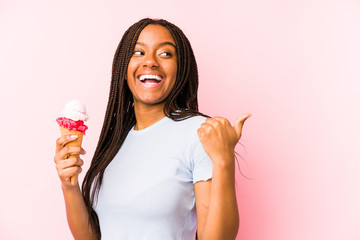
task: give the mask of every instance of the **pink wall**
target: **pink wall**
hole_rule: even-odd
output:
[[[165,1],[95,1],[39,1],[1,0],[0,5],[0,133],[1,166],[0,181],[0,239],[72,239],[66,222],[61,190],[53,161],[55,140],[59,134],[55,119],[67,100],[77,98],[85,102],[91,117],[84,145],[88,153],[83,160],[90,162],[101,127],[108,95],[112,58],[119,40],[128,26],[142,17],[165,18],[180,26],[191,41],[199,64],[200,82],[200,106],[202,111],[211,115],[221,115],[233,121],[247,111],[254,115],[246,122],[242,142],[246,148],[239,147],[238,151],[245,160],[239,162],[243,173],[257,180],[249,181],[238,174],[238,198],[241,215],[240,231],[237,239],[248,240],[360,239],[360,149],[359,145],[360,121],[360,27],[360,3],[354,0],[313,0],[283,1],[279,0],[241,1]]]

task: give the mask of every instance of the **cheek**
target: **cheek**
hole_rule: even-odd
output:
[[[175,59],[172,65],[172,68],[175,76],[176,76],[177,70],[177,59]]]
[[[127,68],[127,72],[126,74],[127,78],[129,78],[133,77],[138,65],[138,64],[135,60],[131,59],[130,60]]]
[[[177,79],[177,65],[173,66],[172,65],[171,74],[171,81],[169,85],[170,85],[170,89],[171,91],[174,87],[175,83]]]
[[[168,70],[168,74],[171,75],[171,76],[174,80],[175,81],[177,74],[177,62],[173,62],[175,63],[171,63],[166,66]]]
[[[172,73],[172,77],[173,77],[175,83],[177,76],[177,67],[176,65],[173,69]]]

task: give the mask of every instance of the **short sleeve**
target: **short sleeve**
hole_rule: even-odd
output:
[[[212,169],[213,171],[212,161],[205,151],[200,141],[198,139],[195,144],[194,148],[192,164],[193,184],[194,184],[199,181],[206,181],[212,178]]]

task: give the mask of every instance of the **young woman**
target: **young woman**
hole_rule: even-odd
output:
[[[239,220],[235,191],[235,175],[234,148],[240,138],[243,124],[250,114],[240,117],[234,126],[222,117],[210,118],[198,111],[197,94],[198,78],[196,61],[188,39],[178,27],[164,20],[147,19],[141,20],[130,27],[125,33],[114,55],[110,94],[104,122],[97,148],[80,190],[77,180],[75,186],[70,183],[70,176],[79,176],[83,162],[80,158],[65,158],[70,154],[86,154],[82,148],[63,146],[73,140],[71,136],[63,136],[57,140],[55,160],[64,196],[69,227],[75,239],[147,239],[162,240],[177,239],[192,240],[196,237],[201,240],[222,239],[235,239],[238,230]]]

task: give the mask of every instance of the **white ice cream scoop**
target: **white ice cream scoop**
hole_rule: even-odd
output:
[[[81,101],[77,100],[72,100],[67,102],[62,112],[61,113],[62,117],[63,117],[74,120],[75,121],[81,120],[83,121],[87,121],[89,117],[88,116],[86,113],[86,108],[84,104]]]

